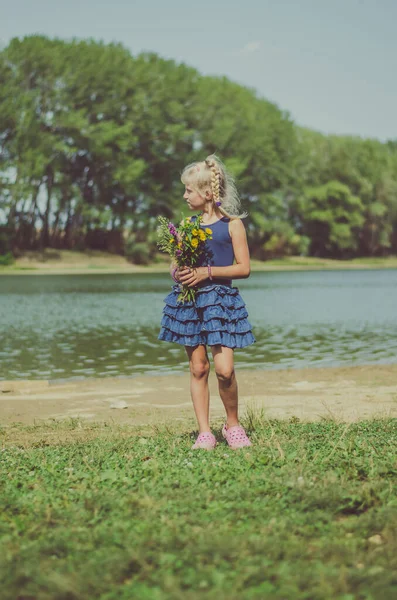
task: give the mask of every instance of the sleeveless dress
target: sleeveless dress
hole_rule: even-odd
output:
[[[208,279],[202,282],[196,287],[197,291],[195,301],[180,303],[177,299],[182,287],[179,283],[173,286],[171,291],[164,300],[165,304],[158,339],[187,346],[206,345],[220,345],[232,348],[242,348],[252,344],[257,340],[253,335],[251,325],[247,319],[248,315],[244,302],[237,287],[232,287],[232,280],[214,277],[212,281]],[[201,224],[202,229],[207,227],[212,230],[212,239],[205,241],[210,259],[197,266],[203,266],[209,263],[214,266],[228,266],[233,265],[234,257],[232,242],[228,227],[230,219],[223,216],[220,220],[210,224]],[[197,220],[195,215],[191,221]]]

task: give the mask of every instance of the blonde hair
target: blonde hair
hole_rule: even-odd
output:
[[[191,163],[185,167],[180,178],[184,185],[190,184],[200,194],[210,189],[212,193],[212,201],[223,215],[232,219],[240,218],[241,219],[246,217],[248,213],[239,214],[241,203],[232,175],[228,173],[222,161],[214,154],[207,157],[204,161]]]

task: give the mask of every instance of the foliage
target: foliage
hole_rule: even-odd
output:
[[[352,194],[347,186],[336,181],[332,181],[322,186],[307,189],[297,203],[297,210],[301,223],[301,228],[304,233],[311,241],[310,254],[314,256],[333,256],[340,257],[357,249],[358,243],[358,234],[364,221],[362,200]]]
[[[10,252],[6,252],[8,253],[1,255],[0,253],[0,266],[7,266],[12,265],[15,261],[13,254]]]
[[[130,241],[125,244],[125,255],[129,261],[135,264],[142,265],[147,265],[150,263],[151,255],[151,249],[149,245],[144,242],[140,242]]]
[[[0,225],[4,224],[11,233],[13,251],[50,247],[70,249],[98,247],[98,232],[111,232],[101,237],[101,248],[124,254],[123,239],[153,245],[157,216],[173,219],[180,213],[183,191],[179,175],[185,164],[216,151],[237,179],[245,210],[249,213],[247,233],[252,256],[263,259],[293,254],[323,256],[380,256],[397,252],[397,141],[383,142],[349,136],[326,136],[295,125],[287,112],[248,89],[223,77],[201,76],[196,70],[147,52],[133,57],[123,45],[84,40],[66,41],[34,35],[13,39],[0,53]],[[344,220],[330,204],[335,193],[339,195],[339,210],[346,210],[356,198],[361,203],[351,207],[355,218]],[[320,218],[315,215],[313,189],[318,196]]]

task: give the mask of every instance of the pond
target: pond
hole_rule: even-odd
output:
[[[178,373],[187,370],[186,354],[183,346],[157,341],[164,299],[173,283],[167,274],[131,274],[41,275],[0,275],[0,379],[60,379]],[[248,280],[234,280],[246,303],[257,342],[253,346],[235,351],[236,365],[242,368],[265,369],[388,363],[397,363],[397,270],[254,272]]]

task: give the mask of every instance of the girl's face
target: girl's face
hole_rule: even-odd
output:
[[[184,198],[187,202],[188,206],[193,210],[197,210],[204,209],[204,207],[209,198],[209,194],[207,190],[205,193],[205,197],[201,195],[188,184],[187,184],[185,188]]]

